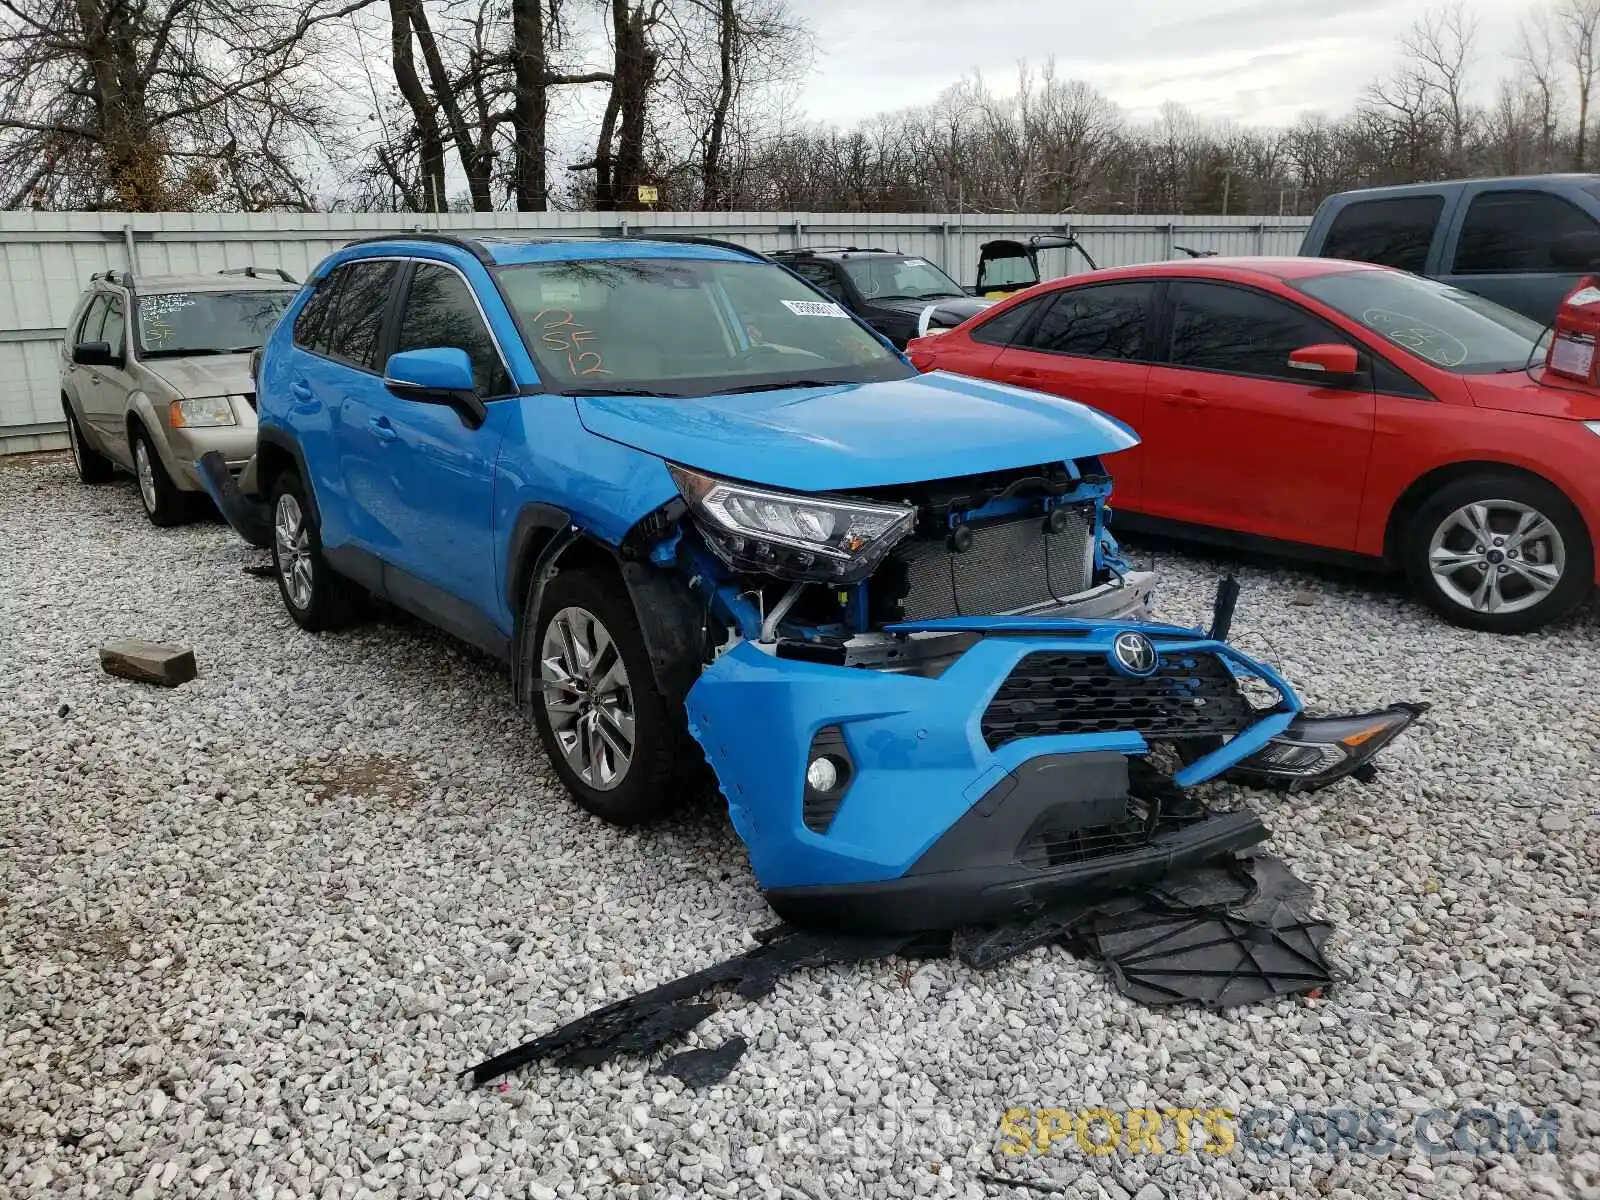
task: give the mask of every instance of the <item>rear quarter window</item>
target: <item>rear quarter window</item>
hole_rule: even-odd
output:
[[[1445,203],[1441,195],[1416,196],[1358,201],[1348,204],[1337,212],[1320,249],[1320,256],[1375,263],[1417,273],[1425,271],[1428,250]]]

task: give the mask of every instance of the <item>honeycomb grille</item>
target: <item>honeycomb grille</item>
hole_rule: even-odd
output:
[[[1147,678],[1131,678],[1116,671],[1102,652],[1048,651],[1026,655],[1018,663],[986,708],[980,727],[991,750],[1016,739],[1040,736],[1135,731],[1148,738],[1177,738],[1238,733],[1258,719],[1227,667],[1216,655],[1208,652],[1162,652],[1157,673]]]
[[[905,566],[908,586],[903,603],[904,620],[915,620],[951,616],[986,616],[1062,601],[1090,587],[1093,573],[1092,509],[1074,507],[1063,510],[1070,518],[1063,532],[1047,534],[1042,515],[972,528],[973,538],[970,548],[960,553],[951,552],[943,538],[918,540],[897,555]]]

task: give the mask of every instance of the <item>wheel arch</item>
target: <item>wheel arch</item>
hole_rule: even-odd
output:
[[[321,528],[322,523],[315,483],[308,469],[301,448],[291,437],[269,427],[258,429],[256,454],[255,485],[257,495],[270,500],[273,482],[285,469],[293,470],[301,479],[306,497],[312,510],[312,516]]]
[[[514,621],[511,652],[514,701],[522,705],[531,698],[523,676],[524,638],[529,635],[527,613],[537,612],[545,585],[558,569],[588,569],[610,576],[629,598],[648,652],[657,688],[672,701],[680,704],[700,672],[701,661],[698,651],[704,641],[701,615],[685,582],[675,572],[657,567],[585,531],[569,512],[554,506],[535,503],[525,506],[515,522],[508,547],[506,577],[507,599]]]
[[[1552,488],[1565,498],[1583,528],[1591,548],[1595,550],[1594,531],[1590,529],[1579,506],[1572,501],[1568,491],[1553,479],[1529,468],[1499,460],[1474,459],[1449,463],[1436,467],[1420,476],[1405,489],[1392,506],[1385,529],[1384,544],[1384,560],[1390,567],[1399,567],[1402,563],[1404,539],[1412,520],[1432,495],[1449,484],[1480,474],[1513,475]]]

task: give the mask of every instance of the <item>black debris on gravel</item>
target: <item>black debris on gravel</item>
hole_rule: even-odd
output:
[[[745,1038],[737,1036],[715,1048],[686,1050],[670,1056],[655,1069],[654,1074],[675,1077],[690,1087],[707,1087],[722,1081],[729,1075],[749,1047]]]
[[[1333,925],[1308,915],[1313,890],[1276,857],[1251,854],[1180,873],[1156,885],[1090,899],[1064,899],[1023,922],[942,932],[875,936],[827,934],[782,925],[755,933],[757,945],[741,955],[605,1006],[536,1039],[488,1059],[469,1070],[476,1087],[526,1065],[592,1066],[622,1054],[649,1056],[691,1030],[719,1009],[711,996],[726,989],[752,1000],[768,995],[783,976],[803,968],[870,961],[897,955],[906,958],[957,957],[969,967],[986,970],[1041,946],[1055,944],[1106,963],[1113,983],[1128,997],[1153,1006],[1193,1001],[1213,1008],[1227,1008],[1327,988],[1334,980],[1323,950]],[[668,1058],[656,1070],[699,1087],[725,1078],[749,1047],[737,1036],[716,1049],[687,1050]]]

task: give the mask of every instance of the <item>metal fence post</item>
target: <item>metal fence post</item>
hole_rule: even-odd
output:
[[[128,270],[137,278],[140,273],[134,230],[131,223],[125,223],[122,228]]]
[[[797,220],[792,223],[792,248],[799,249],[803,244],[803,223]]]
[[[1264,221],[1257,224],[1255,228],[1255,247],[1254,251],[1255,255],[1260,256],[1265,253],[1265,239],[1266,225]]]

